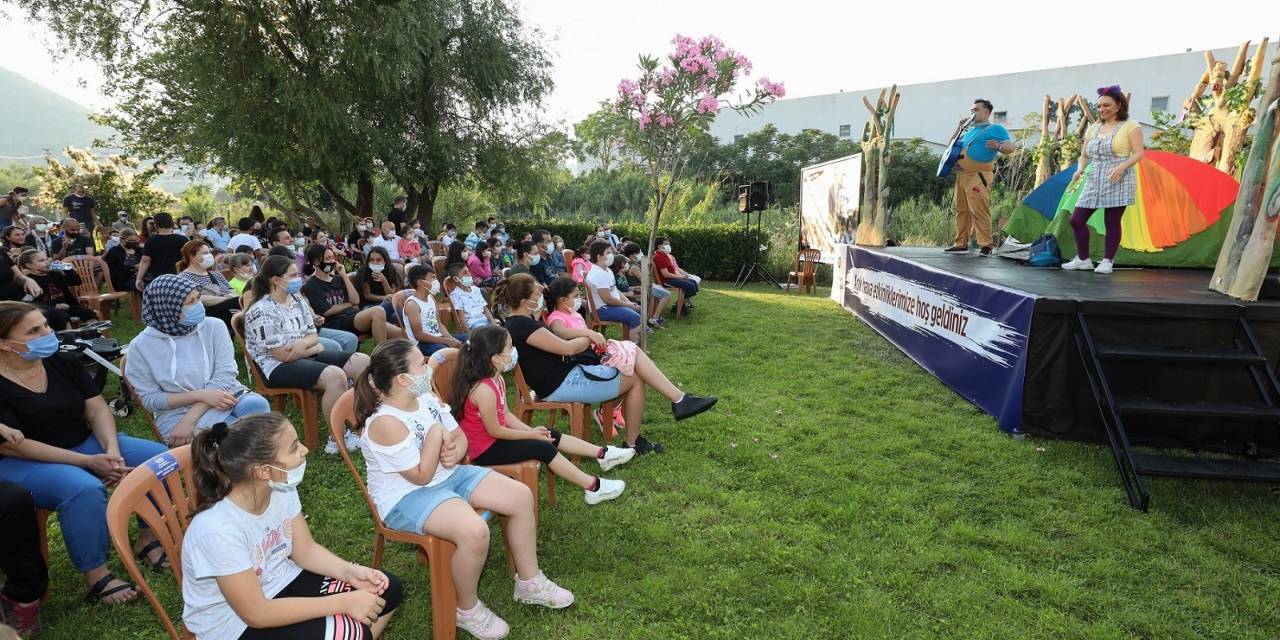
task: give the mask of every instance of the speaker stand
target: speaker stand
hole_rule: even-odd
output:
[[[767,282],[780,289],[781,285],[774,280],[760,262],[760,243],[762,223],[762,211],[756,211],[756,226],[755,233],[751,233],[751,213],[746,211],[746,233],[750,237],[752,244],[751,252],[745,257],[735,280],[735,287],[740,289],[753,280]]]

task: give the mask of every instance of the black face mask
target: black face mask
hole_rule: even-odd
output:
[[[322,269],[325,273],[330,274],[335,271],[337,266],[335,262],[327,262],[322,265]]]
[[[65,231],[65,236],[69,238],[75,238],[79,236],[81,234],[77,231],[75,232],[67,231],[66,233]]]
[[[123,243],[124,247],[131,249],[135,249],[139,246],[139,242],[135,240],[131,240]]]

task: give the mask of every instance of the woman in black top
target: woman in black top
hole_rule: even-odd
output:
[[[147,283],[160,275],[177,273],[177,263],[182,259],[181,252],[189,238],[174,232],[174,221],[170,214],[162,212],[155,216],[156,233],[148,238],[143,247],[143,256],[138,268],[138,273],[135,279],[136,290],[142,291]]]
[[[646,385],[669,399],[676,421],[688,418],[714,407],[717,398],[685,394],[674,385],[641,349],[636,350],[633,375],[624,375],[618,370],[600,365],[571,364],[567,359],[593,353],[592,345],[604,346],[604,336],[582,337],[565,340],[557,336],[539,320],[544,309],[544,296],[541,288],[530,274],[516,274],[499,283],[493,294],[494,305],[505,304],[510,311],[505,324],[518,353],[518,362],[526,381],[539,397],[551,401],[598,403],[622,396],[627,446],[634,447],[638,454],[663,451],[661,445],[648,441],[638,434],[644,411]]]
[[[19,443],[10,438],[0,446],[0,480],[15,483],[30,491],[38,508],[57,510],[68,553],[74,566],[84,574],[89,601],[115,604],[133,599],[138,593],[134,586],[111,575],[106,565],[109,546],[106,521],[107,487],[117,484],[130,470],[167,451],[163,445],[118,434],[113,415],[93,380],[75,355],[58,352],[58,341],[38,309],[24,302],[0,301],[0,424],[23,433]],[[152,533],[143,527],[134,551],[155,567],[167,566],[167,558]]]
[[[117,291],[134,291],[137,277],[138,266],[142,258],[141,243],[137,232],[127,227],[120,232],[120,243],[108,250],[103,257],[110,271],[113,288]]]
[[[389,303],[390,297],[400,290],[407,287],[402,285],[399,273],[394,267],[387,251],[381,247],[373,247],[369,252],[365,263],[357,273],[356,278],[360,288],[362,306],[380,305],[385,301]]]
[[[80,322],[97,319],[96,312],[80,304],[72,288],[82,284],[82,280],[74,269],[50,270],[50,259],[42,252],[28,248],[20,257],[18,265],[23,274],[35,281],[43,290],[43,294],[35,298],[34,303],[43,307],[48,307],[61,312],[69,319],[75,319]],[[55,314],[50,319],[50,323],[58,330],[64,329],[67,323]]]
[[[319,244],[311,244],[306,248],[304,256],[307,262],[305,273],[309,276],[301,290],[314,312],[325,318],[324,327],[351,333],[355,335],[372,334],[376,345],[384,341],[389,337],[403,337],[405,333],[398,327],[388,325],[383,311],[375,307],[360,310],[356,303],[359,299],[356,289],[345,272],[345,268],[333,249]]]
[[[209,245],[200,240],[191,240],[184,244],[181,251],[181,259],[176,266],[180,269],[178,276],[199,288],[201,301],[204,306],[207,316],[217,318],[225,323],[229,332],[231,331],[231,318],[241,307],[240,298],[232,289],[224,275],[214,267],[215,260]]]

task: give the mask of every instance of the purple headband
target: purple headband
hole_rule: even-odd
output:
[[[1113,85],[1106,87],[1099,87],[1097,90],[1097,95],[1101,96],[1105,95],[1109,93],[1113,93],[1118,95],[1122,95],[1121,88],[1119,85]]]

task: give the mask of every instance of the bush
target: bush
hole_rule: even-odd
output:
[[[887,224],[889,237],[905,246],[938,246],[949,245],[954,239],[954,212],[951,203],[944,204],[919,195],[906,200],[890,211]]]
[[[710,280],[733,280],[743,261],[757,243],[747,236],[741,223],[725,224],[684,224],[662,225],[658,233],[670,239],[681,268],[689,272]],[[564,239],[566,248],[577,249],[588,235],[594,235],[597,221],[525,218],[514,218],[505,221],[509,234],[516,238],[538,229],[544,229]],[[647,252],[649,227],[641,222],[617,222],[612,224],[613,232],[620,237],[629,236]]]

